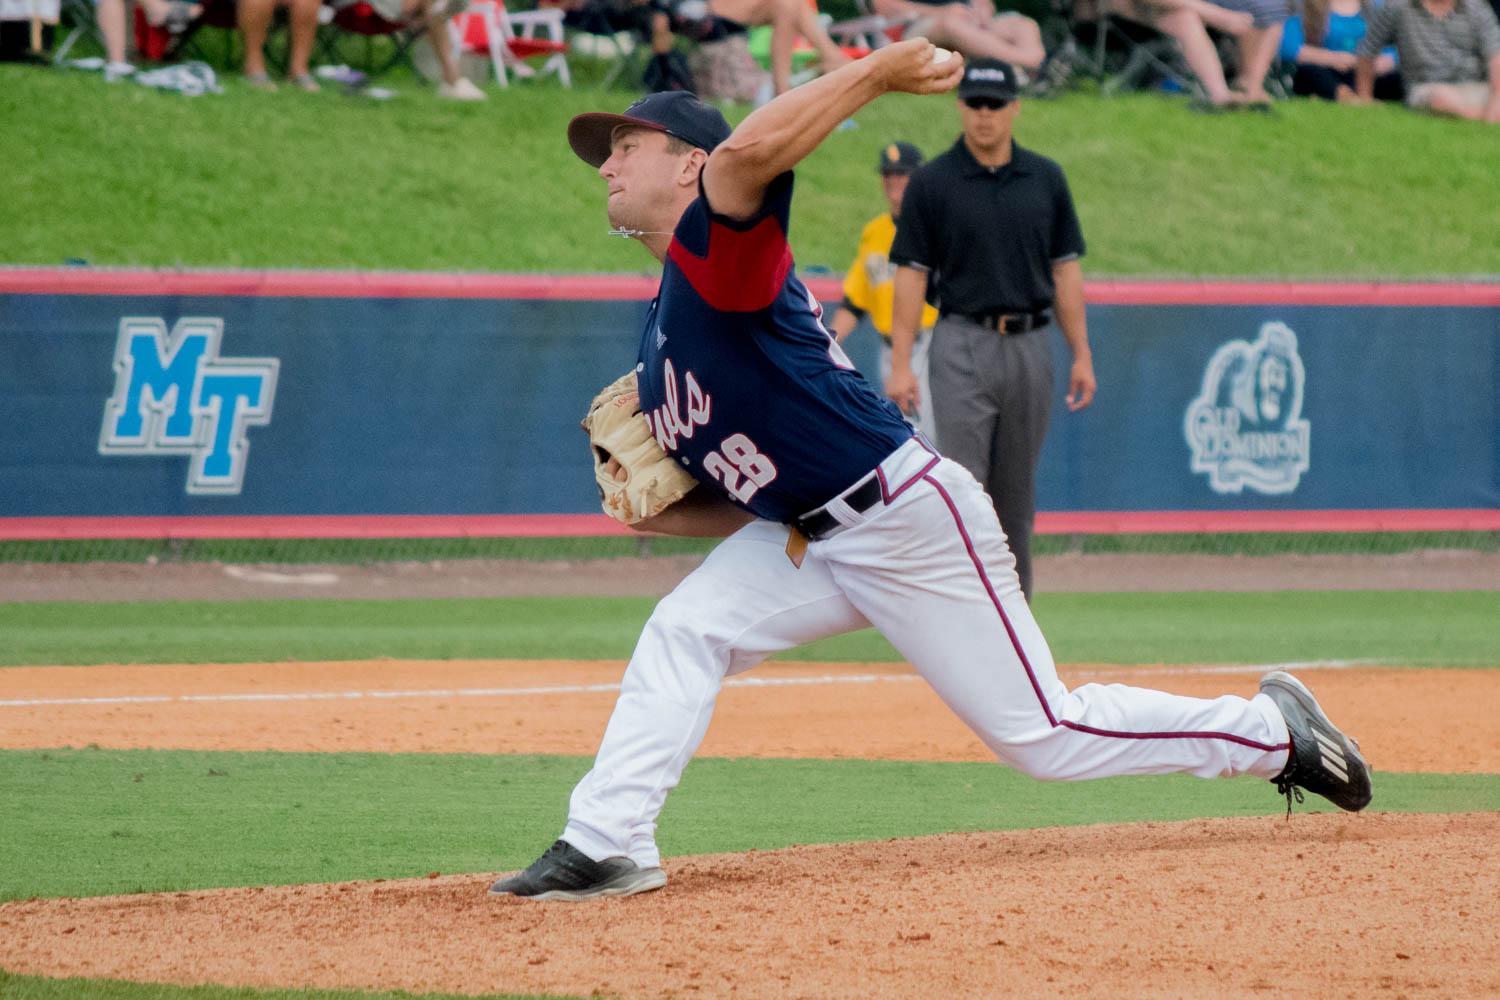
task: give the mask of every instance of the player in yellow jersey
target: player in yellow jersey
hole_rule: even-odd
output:
[[[867,316],[883,341],[880,351],[880,385],[889,377],[891,364],[890,334],[892,313],[894,268],[889,263],[888,256],[896,231],[896,221],[909,177],[924,161],[923,154],[914,144],[893,141],[881,150],[879,166],[883,191],[891,210],[870,221],[863,229],[855,260],[848,269],[843,288],[843,299],[830,324],[831,331],[841,343],[855,330],[861,319]],[[935,440],[929,393],[927,389],[927,354],[931,329],[939,315],[929,304],[924,307],[919,331],[913,349],[911,367],[921,383],[916,411],[907,413],[908,418],[927,438]]]

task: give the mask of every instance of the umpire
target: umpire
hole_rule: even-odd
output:
[[[930,351],[929,385],[938,446],[944,454],[965,466],[988,491],[1015,556],[1021,588],[1029,600],[1032,590],[1030,547],[1035,508],[1035,473],[1051,410],[1053,365],[1047,329],[1056,321],[1073,355],[1066,405],[1074,412],[1090,404],[1096,385],[1086,327],[1081,264],[1085,244],[1063,171],[1054,161],[1015,145],[1011,132],[1019,107],[1015,69],[998,59],[970,60],[957,92],[964,133],[951,148],[912,174],[889,260],[896,266],[892,330],[892,370],[886,394],[907,410],[917,402],[920,391],[909,360],[925,298],[940,311]]]

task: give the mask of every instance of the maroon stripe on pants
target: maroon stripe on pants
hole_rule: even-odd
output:
[[[1168,739],[1217,739],[1268,752],[1290,749],[1290,744],[1269,745],[1234,734],[1211,731],[1201,732],[1126,732],[1107,730],[1059,719],[1054,714],[1042,691],[1040,684],[1026,654],[979,557],[956,506],[948,492],[930,474],[922,477],[935,488],[947,506],[971,560],[989,597],[1005,628],[1014,650],[1025,670],[1034,692],[1051,726],[1061,726],[1077,732],[1104,737],[1137,740]]]

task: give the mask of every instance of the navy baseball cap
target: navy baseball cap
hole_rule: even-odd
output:
[[[889,144],[882,149],[880,156],[879,170],[882,175],[899,175],[910,174],[924,163],[924,156],[918,147],[911,143],[898,141]]]
[[[1007,62],[990,58],[977,58],[966,62],[963,77],[957,88],[957,95],[960,100],[966,100],[971,97],[985,97],[1008,101],[1015,100],[1020,92],[1016,70]]]
[[[622,114],[596,112],[580,114],[572,119],[566,132],[572,150],[583,160],[597,169],[610,156],[613,131],[621,125],[634,125],[662,132],[709,152],[730,135],[731,129],[721,112],[686,91],[665,91],[648,95],[631,104]]]

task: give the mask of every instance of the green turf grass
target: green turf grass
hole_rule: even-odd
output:
[[[375,658],[627,658],[654,602],[636,598],[509,598],[405,601],[296,601],[0,604],[0,665],[105,663],[309,661]],[[1325,659],[1366,659],[1403,664],[1500,666],[1493,624],[1500,615],[1500,592],[1287,592],[1251,593],[1041,594],[1034,607],[1057,661],[1068,663],[1262,663]],[[866,631],[811,644],[786,656],[819,660],[888,661],[898,657],[880,635]]]
[[[642,535],[634,537],[536,537],[261,539],[109,539],[0,541],[0,562],[84,563],[91,562],[359,563],[396,561],[515,560],[581,560],[688,555],[701,557],[718,544],[719,539]],[[1449,532],[1279,532],[1079,535],[1036,535],[1032,542],[1032,554],[1091,553],[1191,554],[1264,556],[1287,554],[1381,555],[1428,550],[1500,551],[1500,532],[1457,531]]]
[[[429,993],[413,994],[403,991],[373,993],[308,989],[282,990],[266,990],[205,985],[189,987],[90,979],[53,979],[9,974],[0,968],[0,1000],[418,1000],[549,1000],[538,995],[488,994],[477,996]],[[567,1000],[554,996],[551,1000]]]
[[[569,790],[591,763],[583,757],[389,754],[311,754],[59,749],[0,752],[0,801],[5,803],[7,849],[0,856],[0,899],[419,876],[429,873],[494,872],[523,867],[555,837],[564,823]],[[1047,784],[992,764],[793,760],[701,759],[692,763],[661,817],[660,844],[669,856],[970,831],[1278,813],[1284,805],[1269,784],[1251,779],[1211,782],[1180,776]],[[1378,774],[1376,808],[1392,811],[1467,811],[1500,809],[1500,775]],[[1332,808],[1313,799],[1299,810]]]
[[[620,110],[636,95],[587,87],[517,86],[478,106],[437,101],[430,88],[409,85],[398,100],[382,103],[325,93],[257,93],[230,77],[224,95],[187,99],[125,83],[108,86],[94,75],[0,65],[0,120],[6,124],[6,211],[0,214],[0,262],[54,264],[78,257],[96,264],[539,271],[650,271],[654,263],[638,246],[605,237],[602,182],[573,157],[562,137],[566,121],[581,110]],[[1057,159],[1069,174],[1090,249],[1085,268],[1093,275],[1417,276],[1500,273],[1500,252],[1491,214],[1500,131],[1389,106],[1355,109],[1314,101],[1284,102],[1275,115],[1193,115],[1183,99],[1141,94],[1111,99],[1077,93],[1054,101],[1027,101],[1017,127],[1019,141]],[[800,169],[791,239],[800,266],[848,267],[863,223],[883,208],[874,167],[880,147],[895,138],[912,139],[934,154],[953,141],[959,130],[953,98],[893,95],[857,114],[857,128],[836,132]]]

